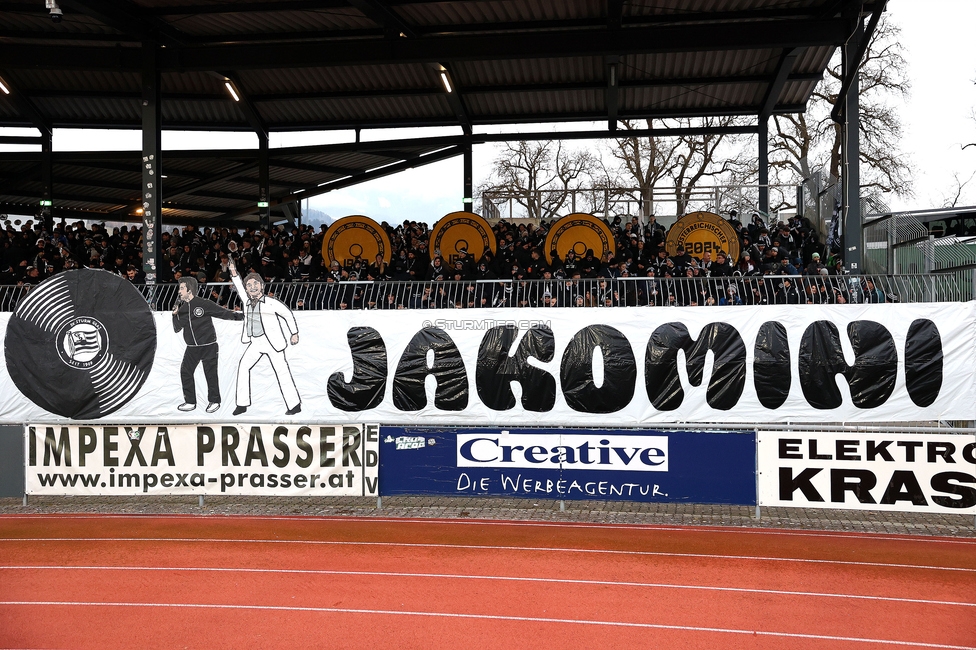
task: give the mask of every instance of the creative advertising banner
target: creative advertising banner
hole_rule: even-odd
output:
[[[252,424],[243,425],[223,423],[193,426],[53,426],[33,423],[25,426],[26,494],[67,495],[176,495],[180,494],[288,496],[378,496],[379,426],[374,424],[310,425]]]
[[[169,311],[153,312],[133,285],[104,271],[69,271],[44,282],[19,303],[15,313],[0,314],[5,363],[0,373],[0,423],[122,422],[129,424],[376,422],[404,425],[635,427],[671,422],[740,423],[823,421],[874,422],[971,419],[976,396],[976,303],[767,306],[300,311],[265,293],[259,281],[234,279],[246,311],[231,311],[189,293]]]
[[[680,502],[755,505],[755,433],[597,429],[516,429],[482,428],[440,429],[383,426],[381,430],[381,479],[383,495],[497,496],[570,500],[618,500],[648,502]]]
[[[878,433],[856,432],[831,433],[759,431],[759,505],[958,514],[976,513],[976,435]]]

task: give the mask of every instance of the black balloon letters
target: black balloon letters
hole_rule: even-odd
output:
[[[567,343],[560,362],[559,377],[529,362],[550,363],[555,359],[556,339],[552,329],[540,325],[527,330],[512,355],[511,348],[519,333],[519,328],[499,326],[488,330],[479,347],[474,376],[478,398],[489,410],[506,411],[517,406],[511,383],[521,385],[521,407],[527,411],[546,412],[554,408],[559,387],[568,407],[580,413],[614,413],[626,407],[634,397],[638,371],[633,345],[622,332],[608,325],[590,325],[579,330]],[[845,361],[840,331],[832,321],[814,321],[803,331],[796,359],[799,382],[805,401],[815,409],[829,410],[842,406],[844,399],[835,379],[840,374],[848,384],[852,403],[859,409],[873,409],[884,405],[894,392],[898,369],[898,351],[892,334],[880,323],[865,320],[849,322],[845,331],[855,358],[852,366]],[[703,383],[707,351],[713,352],[713,365],[705,397],[710,408],[727,411],[736,407],[745,389],[747,372],[747,347],[739,331],[729,323],[708,323],[695,340],[683,323],[673,322],[658,326],[647,341],[644,369],[646,395],[651,405],[660,412],[677,410],[685,398],[679,371],[679,351],[684,353],[688,382],[697,387]],[[427,406],[425,382],[429,375],[435,379],[434,408],[445,411],[463,411],[468,407],[470,387],[464,357],[446,330],[427,326],[414,335],[402,353],[392,378],[392,404],[400,411],[419,411]],[[346,333],[354,365],[350,382],[346,382],[341,372],[331,375],[326,391],[334,408],[354,413],[378,407],[385,398],[388,368],[386,343],[375,329],[357,326]],[[779,409],[788,400],[792,382],[792,356],[786,327],[778,321],[763,322],[754,341],[753,382],[760,405],[769,410]],[[912,323],[906,337],[904,356],[906,391],[915,405],[926,408],[937,400],[943,383],[943,347],[938,329],[932,321],[919,319]],[[598,349],[603,373],[596,372]]]

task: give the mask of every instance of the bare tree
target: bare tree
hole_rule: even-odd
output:
[[[910,196],[913,169],[899,147],[903,130],[901,120],[895,105],[911,93],[903,47],[900,43],[900,28],[883,15],[873,34],[858,73],[860,110],[859,131],[860,139],[861,187]],[[839,50],[827,70],[827,78],[814,91],[807,114],[774,116],[775,129],[770,142],[770,165],[780,180],[793,182],[810,178],[812,165],[826,167],[834,178],[839,178],[841,173],[843,132],[841,125],[831,121],[830,111],[837,100],[842,82],[841,56]]]
[[[649,216],[652,212],[655,187],[670,177],[671,171],[675,167],[677,154],[683,144],[680,138],[672,137],[631,137],[617,139],[609,149],[609,153],[619,164],[620,184],[626,187],[635,187],[638,191],[637,196],[630,196],[640,204],[642,216]],[[640,122],[625,120],[621,122],[625,130],[634,130],[640,127]],[[652,128],[652,120],[645,120],[646,128]]]
[[[726,134],[706,134],[653,137],[629,137],[616,139],[610,149],[610,155],[619,162],[618,182],[621,186],[636,189],[639,196],[631,196],[640,203],[643,216],[651,214],[655,190],[666,189],[675,192],[678,215],[687,211],[694,192],[705,181],[743,179],[750,165],[747,158],[730,147],[737,138]],[[666,120],[661,123],[674,128],[695,126],[708,127],[723,127],[738,124],[741,117],[704,118],[694,123],[689,119]],[[630,130],[638,128],[635,122],[623,121],[624,128]],[[647,127],[652,129],[652,122],[648,119]]]
[[[564,207],[572,190],[580,187],[583,179],[589,177],[596,164],[593,154],[589,151],[567,149],[561,141],[545,141],[535,142],[518,141],[504,143],[493,164],[491,178],[479,188],[482,196],[500,195],[510,199],[525,208],[528,216],[537,219],[548,219],[557,215]]]
[[[693,192],[703,181],[747,173],[748,161],[741,156],[727,150],[724,156],[719,157],[722,147],[733,137],[725,134],[713,133],[712,134],[680,136],[681,145],[676,156],[676,162],[670,174],[671,179],[676,195],[678,215],[685,214],[691,201]],[[703,126],[709,127],[722,127],[733,126],[741,119],[736,117],[705,118]]]
[[[966,188],[973,179],[976,178],[976,172],[970,175],[966,180],[962,180],[961,175],[957,172],[953,174],[954,184],[943,197],[942,208],[956,208]]]

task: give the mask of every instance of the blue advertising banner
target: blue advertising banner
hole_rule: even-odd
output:
[[[381,427],[380,495],[497,496],[570,500],[612,500],[752,505],[756,503],[755,431],[723,432],[594,429]]]

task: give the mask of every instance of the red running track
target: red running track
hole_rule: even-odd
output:
[[[79,516],[11,516],[0,518],[0,646],[24,648],[324,647],[335,648],[591,648],[595,647],[740,648],[976,648],[976,540],[842,533],[715,528],[359,518]]]

